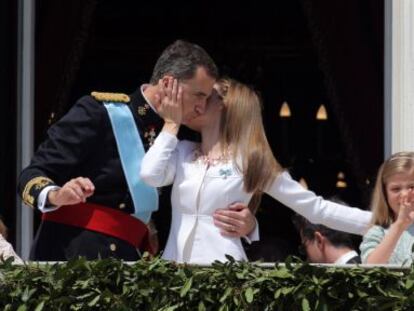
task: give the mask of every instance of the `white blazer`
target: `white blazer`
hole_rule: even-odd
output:
[[[161,132],[143,159],[141,169],[141,178],[148,184],[155,187],[165,186],[173,183],[171,198],[172,206],[172,221],[168,240],[163,254],[163,258],[180,262],[207,264],[215,260],[226,261],[225,254],[229,254],[237,260],[247,260],[240,238],[223,237],[214,225],[212,215],[217,208],[224,208],[234,202],[241,202],[247,205],[252,197],[252,193],[246,193],[243,189],[243,178],[231,161],[210,166],[201,161],[196,161],[196,155],[199,145],[193,142],[185,141],[179,141],[175,136],[165,132]],[[313,223],[319,223],[338,230],[362,235],[368,228],[371,217],[371,212],[349,207],[328,201],[303,188],[299,183],[293,180],[287,172],[283,172],[273,182],[265,192],[274,198],[303,216]]]

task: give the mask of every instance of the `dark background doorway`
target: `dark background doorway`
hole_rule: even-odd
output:
[[[17,48],[17,1],[7,0],[0,2],[0,92],[2,95],[2,100],[0,118],[0,189],[0,214],[6,226],[10,228],[9,233],[9,239],[14,242],[15,238],[16,206],[15,207],[16,189],[16,142],[17,136],[16,132],[17,112],[17,60],[16,56]]]
[[[350,204],[366,209],[369,198],[369,188],[383,155],[383,2],[374,0],[352,1],[295,0],[244,4],[229,1],[212,1],[196,4],[158,3],[106,0],[77,0],[69,1],[43,0],[36,3],[36,75],[35,146],[42,141],[48,127],[71,107],[77,98],[94,90],[130,93],[149,79],[155,61],[164,47],[176,39],[180,38],[195,42],[204,47],[216,61],[222,73],[254,86],[262,95],[264,106],[264,120],[268,137],[276,157],[297,179],[304,178],[310,189],[325,197],[338,196]],[[290,221],[291,211],[270,198],[265,198],[258,214],[263,244],[280,246],[275,252],[280,251],[279,258],[296,250],[297,236]],[[168,233],[169,209],[163,206],[157,216],[161,241]],[[327,121],[317,121],[315,117],[318,109],[322,104],[327,108]],[[280,118],[279,111],[285,100],[291,109],[291,118]],[[347,188],[337,187],[338,180],[346,182]]]

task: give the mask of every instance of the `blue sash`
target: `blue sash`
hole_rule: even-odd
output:
[[[133,202],[135,209],[134,216],[147,224],[150,220],[152,212],[158,210],[158,194],[156,189],[145,184],[140,178],[141,163],[145,152],[143,145],[132,114],[128,106],[123,103],[105,102],[104,105],[108,112],[116,141],[124,173]]]

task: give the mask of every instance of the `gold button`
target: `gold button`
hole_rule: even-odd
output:
[[[117,249],[116,244],[112,243],[110,245],[110,250],[114,252],[115,250],[116,252],[116,247]]]
[[[119,208],[122,209],[123,209],[127,206],[126,205],[125,203],[121,203],[120,205],[119,203]]]

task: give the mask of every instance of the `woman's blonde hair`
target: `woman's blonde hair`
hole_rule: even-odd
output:
[[[274,157],[266,137],[262,120],[262,107],[260,99],[257,93],[252,89],[246,85],[231,79],[224,78],[218,81],[218,87],[217,91],[222,98],[224,107],[221,117],[221,126],[220,130],[221,136],[221,144],[225,149],[230,150],[232,157],[238,168],[244,176],[244,190],[254,194],[249,206],[254,212],[259,205],[262,192],[277,176],[283,170]]]
[[[390,226],[394,220],[394,214],[388,203],[386,191],[386,184],[391,176],[400,173],[414,174],[414,152],[400,152],[394,154],[380,166],[377,176],[371,202],[371,209],[373,213],[372,223],[374,224],[386,227]]]

